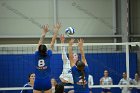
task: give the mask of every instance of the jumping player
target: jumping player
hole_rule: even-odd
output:
[[[74,39],[71,39],[69,42],[69,50],[68,48],[69,52],[69,56],[71,68],[74,82],[74,93],[89,93],[88,80],[89,72],[87,64],[85,57],[83,46],[83,39],[78,40],[78,48],[79,48],[82,59],[83,60],[78,60],[75,65],[74,61],[73,56],[72,46],[74,42]]]
[[[38,44],[37,51],[35,53],[35,74],[36,76],[33,89],[35,90],[32,92],[37,93],[42,93],[42,91],[44,91],[43,93],[51,93],[51,81],[50,76],[51,72],[50,63],[50,59],[52,55],[52,50],[49,50],[47,48],[44,44],[43,46],[43,41],[47,32],[48,32],[48,25],[44,26],[43,27],[43,31],[40,39]],[[54,26],[54,30],[53,28],[54,32],[53,37],[51,41],[50,47],[52,48],[50,49],[53,49],[53,46],[55,42],[55,40],[57,36],[59,30],[61,26],[59,23],[55,25]]]
[[[65,46],[63,46],[64,42],[65,42],[65,38],[63,34],[62,36],[61,34],[60,39],[62,45],[61,49],[62,53],[63,67],[62,73],[59,77],[64,86],[73,86],[73,82],[74,84],[72,74],[71,70],[70,61],[67,56],[65,48]],[[78,54],[76,53],[73,54],[74,62],[75,64],[78,59]],[[68,93],[66,92],[70,93],[74,93],[74,90],[70,89],[65,89],[65,91],[64,89],[65,93]]]
[[[73,84],[73,78],[71,72],[70,60],[68,59],[65,48],[63,45],[61,48],[62,53],[63,67],[62,73],[59,77],[63,84],[64,83],[69,83]],[[65,39],[64,35],[62,35],[60,36],[61,44],[64,44]],[[78,60],[78,56],[76,59]]]

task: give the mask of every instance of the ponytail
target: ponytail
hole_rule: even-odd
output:
[[[76,63],[77,69],[82,73],[82,77],[83,89],[85,86],[85,81],[84,83],[85,77],[85,71],[84,73],[85,64],[81,61],[78,60]]]
[[[85,74],[84,70],[81,71],[82,75],[82,78],[83,88],[85,88],[85,81],[84,83]]]

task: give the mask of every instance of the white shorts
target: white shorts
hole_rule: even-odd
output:
[[[69,82],[67,83],[72,83],[73,84],[74,83],[72,74],[68,73],[69,74],[62,74],[58,77],[63,79],[67,81]]]

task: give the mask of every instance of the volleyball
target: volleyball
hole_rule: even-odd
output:
[[[75,32],[74,28],[70,27],[68,27],[67,29],[66,27],[65,34],[69,36],[69,35],[73,35]]]

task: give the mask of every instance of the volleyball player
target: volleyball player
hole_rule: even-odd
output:
[[[50,76],[51,72],[50,63],[50,59],[52,54],[52,50],[49,50],[47,48],[44,44],[43,46],[43,41],[47,32],[48,32],[48,25],[44,26],[43,27],[43,31],[40,39],[38,44],[37,51],[35,53],[35,63],[36,61],[35,66],[36,66],[35,69],[35,74],[36,76],[34,84],[34,93],[42,93],[43,90],[44,92],[45,93],[51,93],[51,81]],[[53,46],[55,42],[55,40],[57,36],[59,30],[61,26],[59,22],[58,24],[54,25],[54,30],[53,28],[54,32],[53,37],[51,41],[50,47],[52,48],[50,49],[53,49]]]
[[[93,76],[89,74],[88,81],[88,86],[93,86],[94,82],[93,81]],[[92,93],[92,88],[88,88],[90,89],[90,93]]]
[[[78,47],[80,51],[82,59],[83,60],[78,60],[75,65],[74,61],[73,56],[72,46],[74,42],[74,39],[71,39],[69,42],[69,50],[68,48],[69,52],[69,56],[71,68],[74,82],[74,93],[89,93],[88,80],[89,72],[87,64],[85,57],[83,46],[83,41],[82,39],[78,40]]]
[[[128,80],[127,75],[124,71],[123,73],[123,78],[119,81],[119,85],[123,85],[132,84],[132,79],[130,77]],[[122,88],[122,93],[131,93],[131,89],[133,88],[127,87],[122,87],[121,90]]]
[[[30,73],[28,77],[28,83],[25,84],[24,87],[33,87],[34,85],[35,74],[34,73]],[[33,90],[23,90],[19,93],[33,93]]]
[[[60,80],[64,83],[68,83],[73,84],[73,78],[71,72],[70,60],[68,59],[65,48],[63,45],[61,48],[62,53],[63,67],[62,74],[59,76]],[[65,39],[64,35],[62,35],[60,36],[61,44],[64,44]],[[77,55],[77,59],[78,61],[78,57]]]
[[[59,77],[64,86],[73,86],[73,82],[74,84],[72,74],[71,70],[70,61],[67,56],[66,51],[64,46],[62,46],[61,49],[62,53],[63,67],[62,73]],[[60,38],[61,44],[63,45],[65,41],[65,39],[64,35],[61,35]],[[73,54],[73,55],[74,60],[75,64],[78,59],[78,54],[76,53]],[[66,92],[70,93],[74,93],[74,90],[70,89],[65,89],[65,92],[68,93]]]
[[[135,79],[133,79],[134,86],[135,85],[139,85],[140,86],[140,77],[138,73],[135,74]],[[138,87],[136,89],[137,92],[135,93],[140,93],[140,87]]]
[[[104,71],[104,75],[100,80],[100,85],[112,85],[113,83],[112,78],[107,75],[109,75],[107,70]],[[108,88],[103,88],[102,91],[102,93],[111,93],[110,87],[106,87]]]

